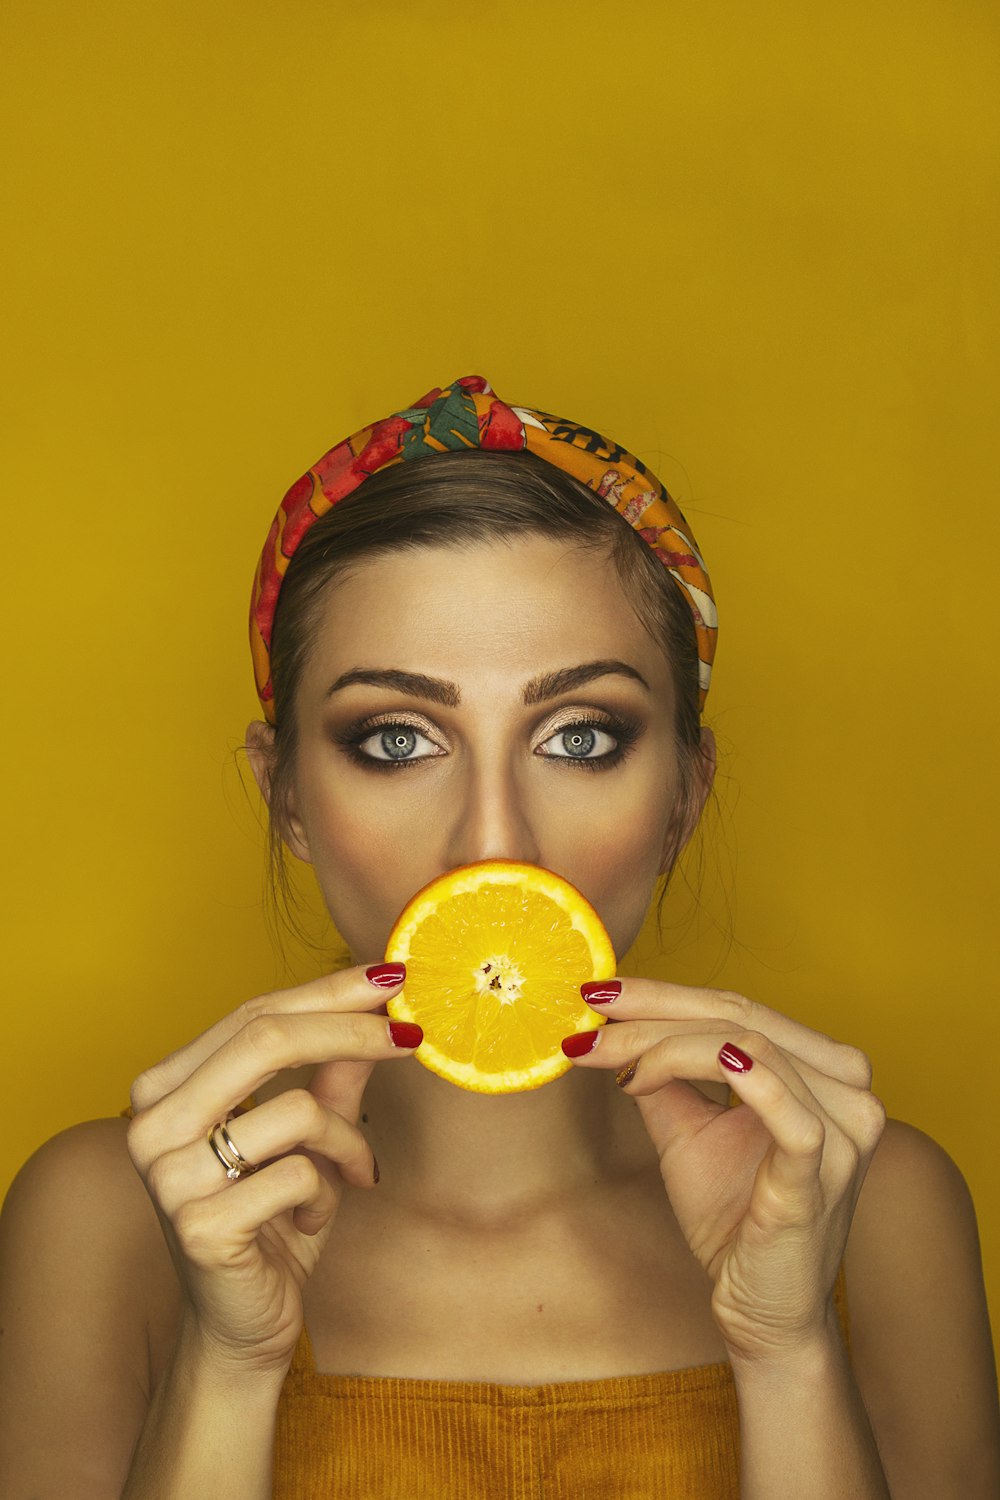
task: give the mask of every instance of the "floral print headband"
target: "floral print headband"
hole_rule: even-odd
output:
[[[270,660],[272,628],[281,585],[293,554],[310,526],[375,473],[392,464],[450,450],[529,451],[577,479],[605,499],[650,547],[680,588],[693,617],[698,648],[700,700],[702,707],[708,690],[717,636],[717,615],[709,577],[685,518],[665,487],[639,459],[589,427],[542,411],[503,403],[483,376],[462,376],[447,388],[434,388],[410,407],[370,424],[332,448],[287,491],[274,518],[255,574],[250,615],[251,646],[258,694],[268,722],[275,722]]]

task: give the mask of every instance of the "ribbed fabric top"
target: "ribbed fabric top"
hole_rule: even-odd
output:
[[[525,1500],[651,1500],[739,1500],[739,1442],[737,1402],[731,1367],[724,1363],[643,1375],[529,1386],[384,1377],[352,1377],[317,1373],[308,1332],[304,1328],[278,1404],[273,1500]],[[850,1340],[842,1270],[834,1293],[847,1347]]]

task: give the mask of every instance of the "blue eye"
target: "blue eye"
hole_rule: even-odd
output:
[[[601,760],[613,756],[619,748],[619,740],[598,726],[590,724],[579,723],[566,726],[544,743],[543,754],[557,758],[581,761]],[[561,747],[554,749],[546,748],[553,745]]]
[[[396,763],[423,759],[440,753],[439,749],[424,735],[411,726],[401,723],[385,725],[375,732],[356,742],[356,748],[364,757],[371,760]],[[429,748],[430,755],[425,751],[419,754],[414,753],[420,743]]]

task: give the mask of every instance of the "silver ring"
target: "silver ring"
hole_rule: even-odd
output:
[[[234,1116],[229,1114],[227,1121],[218,1123],[208,1134],[208,1141],[214,1153],[224,1168],[229,1181],[234,1182],[259,1170],[258,1165],[251,1163],[239,1152],[225,1126]],[[222,1144],[216,1137],[221,1134]]]

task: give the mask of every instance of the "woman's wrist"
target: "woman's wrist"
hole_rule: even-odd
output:
[[[273,1357],[261,1351],[252,1351],[242,1355],[223,1347],[203,1329],[191,1311],[180,1319],[171,1367],[194,1387],[209,1389],[226,1389],[243,1402],[257,1398],[266,1405],[270,1400],[276,1403],[291,1363],[291,1355]]]
[[[839,1327],[834,1323],[795,1344],[752,1355],[737,1350],[732,1363],[740,1416],[741,1494],[744,1500],[799,1500],[803,1494],[817,1500],[890,1500],[889,1491],[868,1417]]]
[[[271,1500],[274,1435],[283,1376],[279,1370],[261,1369],[230,1359],[221,1359],[191,1317],[182,1320],[172,1357],[154,1393],[122,1493],[122,1500],[189,1500],[192,1495],[212,1495],[214,1500]]]
[[[723,1332],[728,1357],[737,1385],[742,1381],[781,1384],[790,1381],[815,1379],[848,1357],[839,1318],[835,1308],[831,1305],[823,1322],[794,1336],[781,1337],[770,1332],[754,1337],[745,1334],[738,1338],[730,1338]]]

